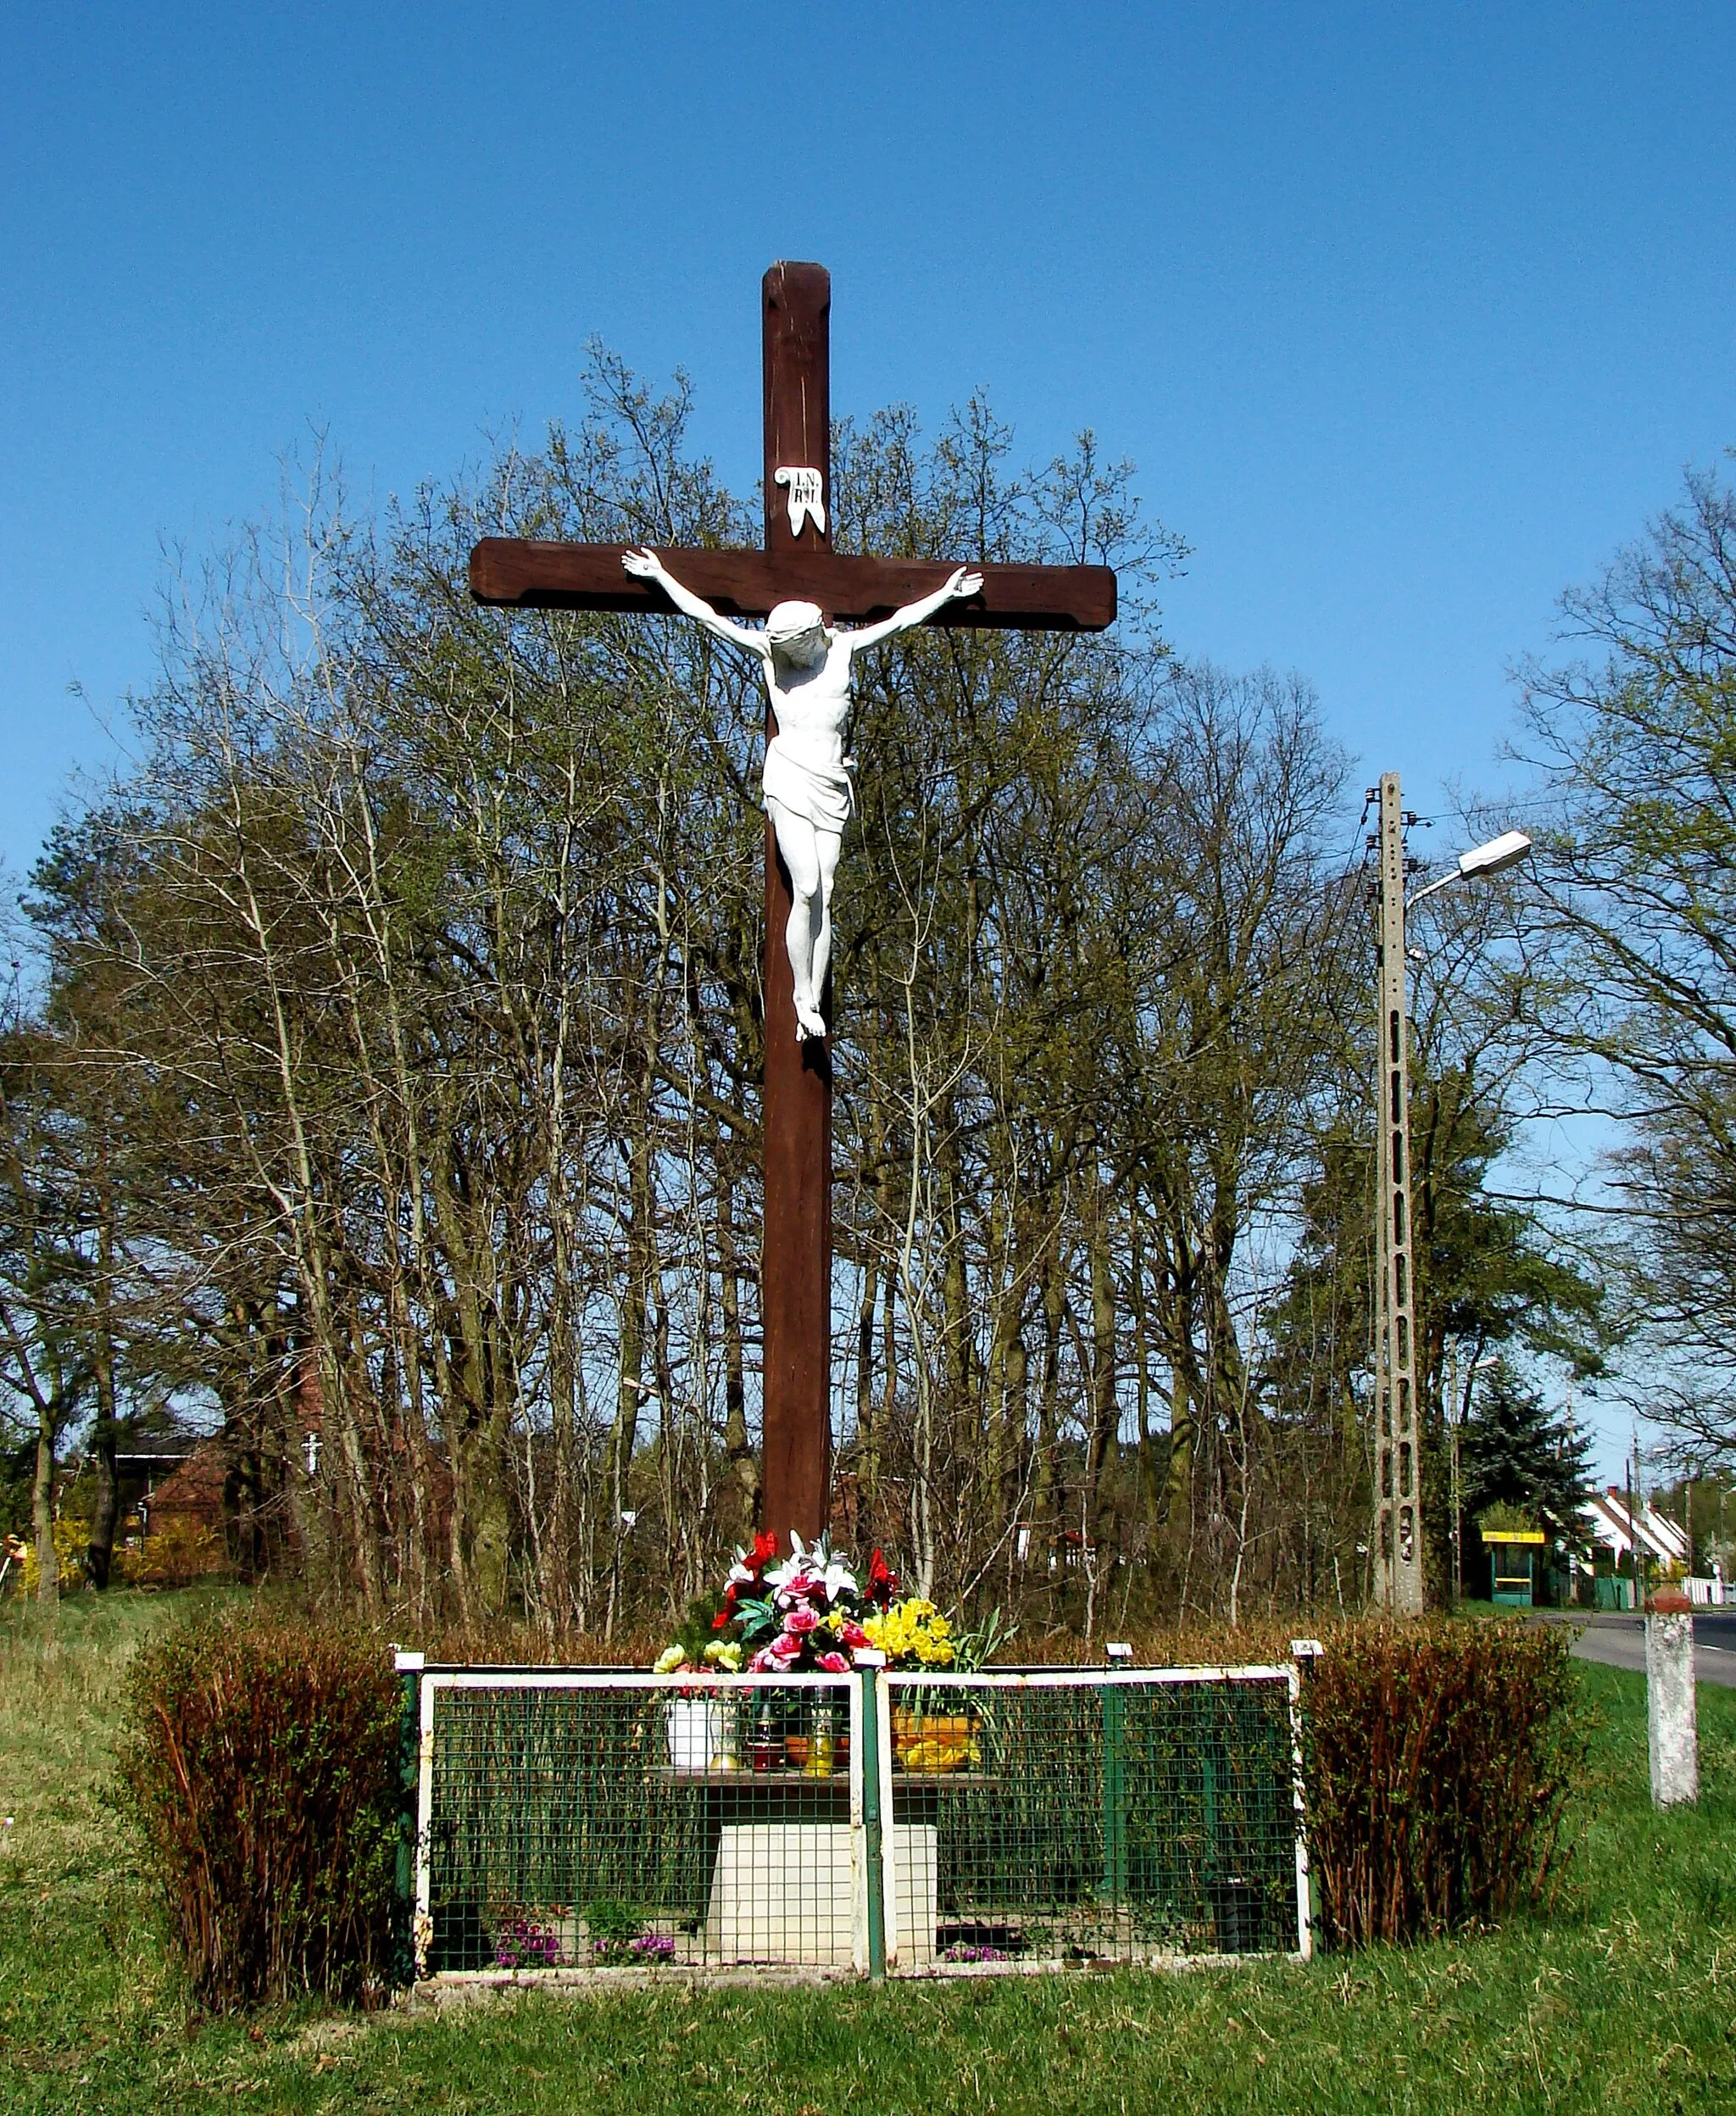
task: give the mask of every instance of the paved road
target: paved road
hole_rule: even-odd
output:
[[[1629,1670],[1644,1671],[1644,1618],[1628,1612],[1571,1615],[1567,1612],[1538,1612],[1537,1620],[1580,1623],[1585,1627],[1572,1649],[1576,1657]],[[1695,1672],[1698,1681],[1736,1688],[1736,1609],[1698,1610],[1694,1615]]]

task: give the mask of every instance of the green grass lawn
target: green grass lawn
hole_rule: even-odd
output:
[[[893,1985],[536,1995],[360,2019],[306,2010],[253,2022],[188,2022],[124,1827],[105,1803],[120,1668],[131,1645],[175,1611],[170,1597],[73,1599],[47,1636],[27,1610],[0,1611],[0,1813],[13,1818],[0,1852],[0,2111],[632,2111],[792,2116],[912,2111],[1363,2112],[1736,2112],[1736,1691],[1700,1690],[1703,1798],[1698,1811],[1655,1817],[1647,1798],[1641,1679],[1589,1666],[1582,1677],[1600,1717],[1572,1886],[1550,1917],[1455,1941],[1287,1965]]]

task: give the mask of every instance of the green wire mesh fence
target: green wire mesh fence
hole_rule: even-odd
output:
[[[425,1668],[405,1656],[415,1743],[413,1857],[405,1868],[415,1973],[428,1975],[737,1964],[912,1974],[969,1965],[1163,1958],[1182,1954],[1309,1952],[1306,1871],[1294,1738],[1294,1674],[1288,1668],[996,1673],[969,1677],[885,1674],[688,1679],[600,1671]]]
[[[899,1964],[995,1961],[1137,1960],[1196,1953],[1237,1954],[1305,1951],[1308,1942],[1289,1671],[1244,1670],[1225,1673],[1165,1670],[1082,1677],[1072,1671],[957,1679],[889,1677],[890,1791]],[[921,1907],[907,1931],[901,1915],[905,1903]]]
[[[860,1687],[852,1678],[726,1679],[703,1686],[619,1674],[488,1671],[423,1674],[417,1951],[424,1973],[751,1961],[850,1965],[856,1952],[852,1847],[853,1757]]]

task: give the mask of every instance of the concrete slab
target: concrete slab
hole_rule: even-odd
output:
[[[853,1833],[849,1824],[734,1824],[723,1828],[709,1894],[704,1952],[712,1961],[850,1967],[865,1950],[865,1919],[853,1868]],[[938,1833],[932,1826],[899,1824],[891,1831],[896,1883],[896,1944],[900,1967],[922,1967],[932,1963],[937,1908]]]

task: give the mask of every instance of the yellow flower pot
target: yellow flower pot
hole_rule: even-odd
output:
[[[936,1716],[896,1709],[891,1715],[894,1768],[904,1771],[930,1774],[958,1772],[976,1765],[981,1759],[976,1718],[966,1714]]]

